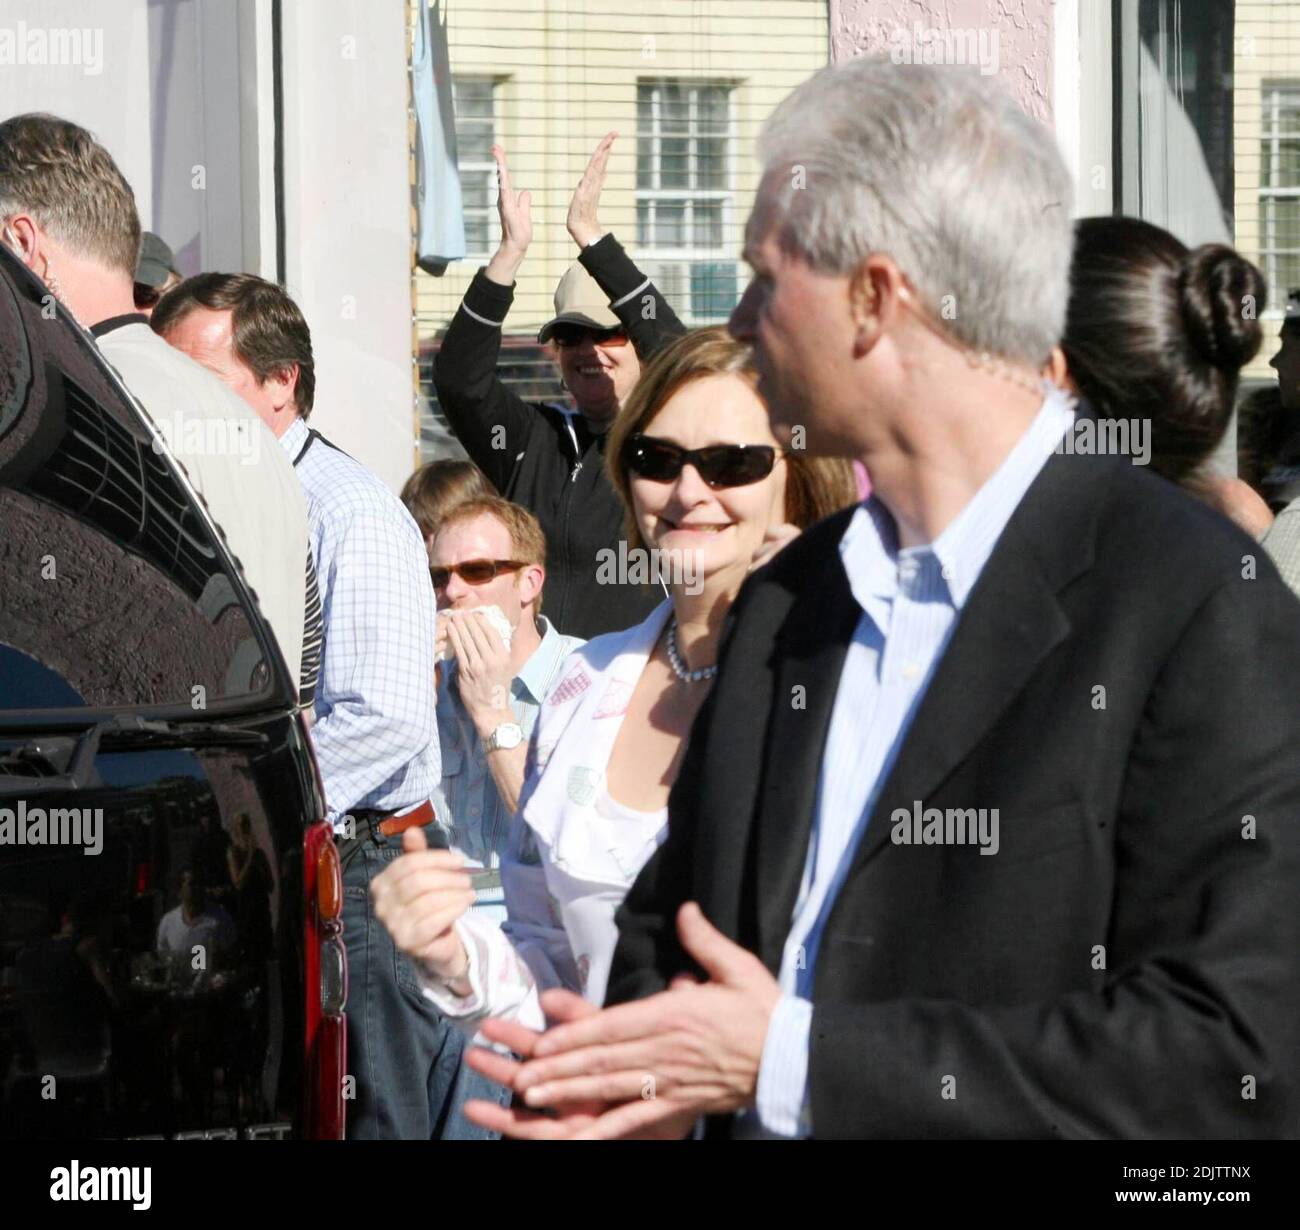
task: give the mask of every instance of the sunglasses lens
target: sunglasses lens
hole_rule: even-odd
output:
[[[755,445],[751,446],[727,445],[701,450],[698,459],[698,469],[707,484],[714,488],[725,488],[748,485],[762,480],[771,473],[775,460],[775,450],[769,446]]]
[[[467,583],[477,585],[493,580],[497,572],[494,565],[491,561],[477,560],[463,563],[457,567],[457,572]]]
[[[494,579],[497,574],[497,568],[493,561],[485,560],[474,560],[447,567],[434,567],[430,569],[432,584],[435,589],[443,589],[448,584],[453,573],[469,584],[483,584]]]
[[[620,328],[600,331],[586,328],[580,325],[561,324],[554,327],[551,337],[560,348],[577,347],[589,336],[596,345],[611,346],[620,346],[629,341],[625,331]]]
[[[629,468],[638,475],[651,481],[663,482],[675,479],[682,469],[683,457],[681,450],[662,442],[642,438],[633,441],[629,457]]]

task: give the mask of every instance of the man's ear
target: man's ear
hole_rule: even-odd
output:
[[[532,564],[518,571],[518,583],[521,605],[525,606],[535,602],[543,589],[545,577],[545,570],[542,565]]]
[[[262,387],[271,391],[274,409],[278,411],[293,406],[299,374],[299,365],[291,364],[286,367],[271,373],[263,383]]]
[[[858,357],[868,352],[882,333],[893,325],[906,297],[911,293],[906,286],[901,271],[891,257],[880,253],[871,253],[850,276],[848,294],[854,329],[855,351]]]
[[[1051,383],[1068,392],[1077,394],[1078,390],[1069,372],[1067,359],[1061,346],[1057,345],[1053,347],[1042,373]]]
[[[40,244],[40,231],[32,218],[25,214],[18,214],[10,217],[4,225],[2,233],[15,255],[30,269],[39,273],[37,268]]]

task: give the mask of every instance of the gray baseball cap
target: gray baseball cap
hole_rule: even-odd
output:
[[[164,285],[172,273],[179,277],[184,277],[176,267],[174,254],[168,245],[155,233],[146,231],[142,235],[141,244],[134,281],[147,286],[156,288]]]

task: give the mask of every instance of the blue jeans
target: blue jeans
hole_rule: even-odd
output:
[[[384,925],[373,915],[369,882],[402,853],[401,835],[387,837],[377,833],[363,841],[344,870],[343,936],[348,958],[349,990],[346,1012],[349,1074],[355,1077],[355,1098],[345,1103],[347,1139],[495,1139],[498,1134],[470,1123],[461,1112],[466,1100],[477,1097],[508,1106],[511,1093],[462,1064],[465,1041],[462,1034],[421,994],[411,960],[398,951]]]

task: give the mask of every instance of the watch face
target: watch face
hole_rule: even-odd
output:
[[[515,723],[504,723],[497,727],[493,734],[493,740],[496,747],[503,749],[511,749],[519,745],[522,741],[523,736],[521,727]]]

